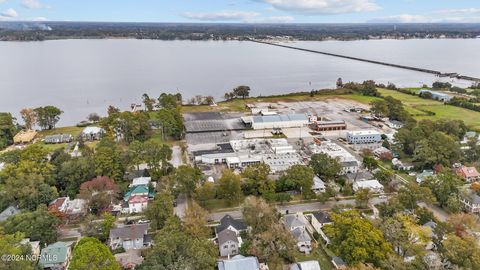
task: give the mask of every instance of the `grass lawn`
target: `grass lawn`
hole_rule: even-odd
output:
[[[467,126],[476,130],[480,130],[480,112],[476,112],[471,110],[449,105],[445,105],[441,102],[427,99],[423,99],[419,97],[385,89],[379,89],[379,92],[384,96],[390,96],[403,102],[406,107],[407,111],[413,115],[415,119],[420,120],[425,119],[436,120],[440,119],[463,120]],[[427,116],[424,111],[430,111],[436,114],[433,116]]]
[[[85,127],[70,126],[69,127],[65,127],[55,128],[51,130],[43,130],[39,132],[39,137],[42,138],[49,135],[60,134],[70,134],[74,137],[77,137],[81,132],[84,128]]]
[[[229,202],[228,200],[220,199],[211,199],[213,200],[209,200],[202,204],[202,207],[209,211],[217,210],[221,209],[225,209],[237,207],[241,204],[233,205],[229,204]]]
[[[320,245],[319,247],[315,248],[310,254],[306,255],[302,253],[298,252],[297,253],[295,257],[298,262],[303,261],[313,260],[317,260],[318,261],[320,265],[320,269],[325,270],[329,270],[333,269],[333,265],[331,264],[329,256],[326,253]]]

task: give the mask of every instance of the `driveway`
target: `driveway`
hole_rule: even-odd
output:
[[[183,164],[182,153],[181,147],[177,145],[174,145],[172,148],[172,158],[170,161],[171,164],[176,168],[177,168]]]

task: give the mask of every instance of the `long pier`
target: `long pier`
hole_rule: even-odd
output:
[[[457,73],[444,73],[439,71],[428,69],[404,65],[396,64],[368,59],[349,56],[345,55],[326,52],[296,47],[274,43],[251,39],[247,40],[256,43],[264,44],[274,46],[291,49],[313,53],[342,58],[352,60],[364,62],[392,67],[408,70],[416,71],[435,75],[441,77],[447,77],[454,78],[476,82],[480,82],[480,78],[476,78],[474,77],[461,75]]]

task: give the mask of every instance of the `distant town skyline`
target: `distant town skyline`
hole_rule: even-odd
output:
[[[70,0],[0,0],[0,21],[94,21],[117,22],[220,22],[243,23],[448,23],[480,23],[480,4],[478,0],[227,0],[223,1],[209,0]]]

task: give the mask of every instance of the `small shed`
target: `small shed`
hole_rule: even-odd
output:
[[[15,145],[16,144],[25,144],[29,143],[33,141],[37,134],[37,132],[33,130],[22,130],[15,135],[13,139]]]

